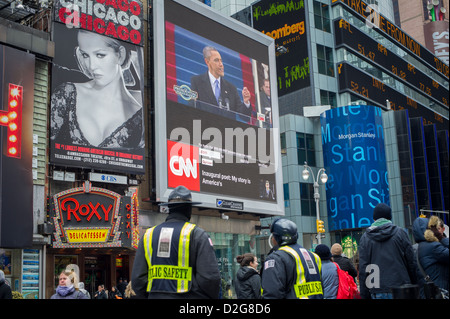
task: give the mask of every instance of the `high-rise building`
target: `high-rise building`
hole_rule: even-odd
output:
[[[347,249],[347,256],[353,256],[356,252],[359,239],[365,227],[371,224],[373,207],[378,201],[390,204],[394,212],[394,223],[410,229],[413,221],[422,211],[434,211],[447,221],[448,198],[445,194],[448,187],[448,65],[442,62],[420,42],[396,24],[396,16],[404,16],[400,3],[393,5],[391,1],[320,1],[314,0],[277,2],[261,0],[233,16],[274,38],[277,47],[282,49],[277,52],[277,72],[279,102],[284,192],[286,216],[297,223],[301,234],[299,242],[310,249],[318,243],[316,224],[318,207],[327,232],[323,239],[327,243],[341,242]],[[369,145],[368,140],[352,138],[351,130],[363,129],[359,125],[377,127],[378,120],[368,121],[358,118],[356,108],[369,108],[368,105],[375,106],[382,121],[383,130],[376,133],[383,136],[384,147]],[[314,178],[323,166],[329,177],[325,187],[319,180],[320,205],[316,206],[313,179],[303,180],[304,161],[313,167]],[[308,62],[307,80],[299,86],[292,85],[299,79],[292,76],[291,67],[302,65],[307,58]],[[302,25],[300,36],[289,32],[296,23]],[[330,148],[333,137],[337,140],[351,139],[346,145],[335,144]],[[385,168],[373,168],[373,160],[384,163]],[[383,157],[378,157],[381,153],[369,153],[375,149],[384,149]],[[368,183],[381,188],[364,190]],[[346,122],[331,122],[333,116]],[[289,14],[298,11],[294,18]],[[286,91],[285,83],[292,89]],[[417,132],[425,133],[416,137]]]

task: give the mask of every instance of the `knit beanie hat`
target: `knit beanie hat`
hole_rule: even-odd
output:
[[[331,259],[332,256],[330,251],[329,247],[323,244],[319,244],[315,249],[315,253],[323,260],[327,260]]]
[[[392,219],[392,215],[391,208],[387,205],[383,203],[379,203],[374,209],[373,214],[373,219],[376,220],[383,218],[390,220]]]

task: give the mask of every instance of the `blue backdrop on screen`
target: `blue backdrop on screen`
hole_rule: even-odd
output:
[[[329,177],[326,186],[327,207],[329,219],[329,231],[336,230],[369,226],[373,221],[372,217],[373,209],[378,203],[383,202],[389,205],[389,189],[385,155],[382,116],[382,110],[378,107],[367,105],[352,105],[328,110],[321,115],[321,125],[324,160],[324,166]]]

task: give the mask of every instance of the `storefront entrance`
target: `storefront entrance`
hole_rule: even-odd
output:
[[[99,285],[105,285],[106,290],[110,285],[107,284],[107,274],[108,256],[102,255],[98,256],[85,256],[84,261],[84,278],[85,288],[90,294],[92,298],[97,290]]]
[[[130,281],[131,276],[132,264],[134,260],[135,251],[128,249],[50,249],[47,250],[46,261],[47,265],[46,272],[46,287],[45,298],[49,298],[53,295],[58,284],[59,275],[68,265],[78,273],[80,282],[84,284],[92,299],[99,285],[104,285],[106,290],[110,291],[112,286],[116,286],[121,278]]]

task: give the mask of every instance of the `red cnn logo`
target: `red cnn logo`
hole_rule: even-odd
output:
[[[23,87],[18,85],[12,84],[10,82],[8,93],[8,107],[7,111],[0,111],[0,125],[7,127],[7,156],[17,158],[21,158],[21,141],[22,119],[23,90]]]
[[[192,191],[200,191],[199,164],[199,149],[197,147],[182,143],[168,140],[167,142],[168,156],[168,187],[173,188],[182,185]]]

